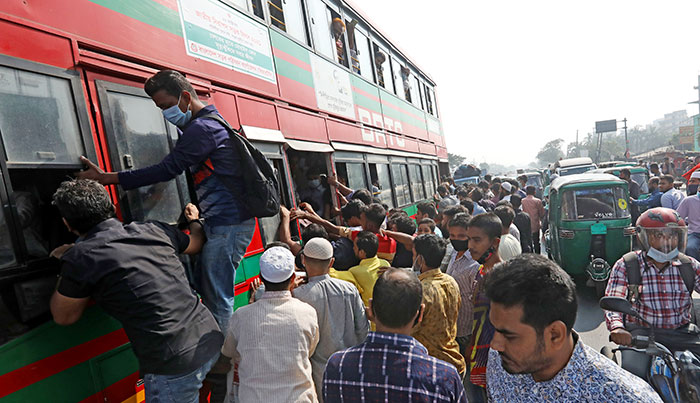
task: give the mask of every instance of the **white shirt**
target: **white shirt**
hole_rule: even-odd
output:
[[[519,255],[522,253],[522,249],[520,243],[516,238],[509,234],[501,235],[501,238],[498,251],[500,256],[503,261],[509,260],[511,258]]]
[[[242,403],[255,402],[273,403],[304,402],[318,402],[312,375],[310,357],[314,352],[319,341],[319,330],[316,309],[292,296],[289,291],[266,291],[260,299],[252,304],[240,308],[233,313],[221,352],[239,364],[238,371],[240,383],[239,398]]]

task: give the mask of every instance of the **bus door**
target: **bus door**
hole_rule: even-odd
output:
[[[104,133],[106,139],[109,158],[113,171],[118,171],[143,168],[160,162],[173,148],[178,136],[176,127],[165,120],[161,111],[145,93],[140,83],[130,86],[96,79],[95,85],[99,102]],[[124,221],[157,220],[172,224],[176,223],[189,199],[187,184],[184,173],[172,180],[130,190],[117,189],[119,205]]]
[[[334,190],[328,185],[327,176],[333,174],[333,167],[331,153],[335,150],[328,144],[294,140],[286,140],[286,153],[292,181],[294,198],[297,204],[304,202],[309,203],[318,215],[326,219],[332,219],[332,212],[337,205],[334,195]]]
[[[84,155],[92,159],[96,158],[89,122],[89,116],[79,73],[0,55],[0,200],[3,206],[0,213],[0,345],[50,318],[47,304],[55,287],[59,261],[49,258],[49,254],[55,247],[75,241],[75,236],[66,229],[57,210],[51,203],[53,194],[62,181],[69,179],[71,174],[81,168],[79,156]]]

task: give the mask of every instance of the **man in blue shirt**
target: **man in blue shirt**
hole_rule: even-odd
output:
[[[467,402],[462,380],[454,366],[428,355],[426,348],[410,335],[413,327],[421,321],[425,306],[421,303],[423,297],[421,283],[413,273],[407,270],[390,268],[376,281],[367,316],[375,323],[377,331],[369,333],[365,342],[351,348],[337,352],[330,357],[326,366],[323,382],[323,395],[326,402],[358,401],[389,402]]]
[[[681,201],[685,198],[685,194],[679,190],[675,189],[674,184],[674,177],[670,175],[664,175],[660,178],[659,185],[659,189],[662,194],[660,201],[661,207],[670,208],[677,211]]]
[[[212,312],[221,329],[227,329],[229,319],[233,311],[235,272],[252,238],[255,228],[255,222],[240,199],[243,192],[243,174],[237,150],[231,148],[228,131],[213,119],[198,119],[204,115],[219,114],[215,106],[205,104],[199,100],[192,86],[181,73],[170,70],[161,70],[145,82],[145,91],[162,111],[165,119],[178,127],[181,135],[172,152],[159,163],[148,167],[133,170],[107,173],[85,158],[80,159],[89,168],[77,174],[79,178],[96,180],[104,185],[119,184],[126,190],[171,180],[188,168],[193,176],[200,211],[205,221],[204,226],[207,239],[201,254],[201,281],[197,286],[205,304]]]
[[[638,200],[630,198],[631,203],[635,206],[640,207],[640,210],[645,210],[651,208],[657,207],[661,207],[661,200],[663,193],[659,189],[659,184],[660,180],[659,177],[653,177],[649,180],[648,185],[650,194],[648,198],[643,200]]]

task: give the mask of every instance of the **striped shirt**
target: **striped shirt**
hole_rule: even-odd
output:
[[[641,289],[638,300],[634,305],[635,309],[656,328],[674,329],[689,323],[691,319],[692,300],[684,283],[679,269],[680,261],[676,259],[660,270],[653,264],[644,251],[636,251],[641,275]],[[627,270],[623,257],[617,261],[612,269],[605,294],[607,296],[617,296],[627,298],[628,292]],[[606,310],[606,323],[609,330],[624,327],[622,314]],[[695,290],[700,292],[700,263],[691,257],[692,266],[695,272]],[[634,318],[627,316],[626,321],[647,327],[644,324]]]
[[[233,313],[222,349],[223,354],[239,364],[238,371],[240,383],[239,394],[240,401],[245,402],[285,403],[294,402],[317,402],[317,396],[312,377],[310,358],[314,352],[319,340],[319,330],[316,311],[311,306],[292,297],[289,291],[266,291],[260,299],[252,304],[240,308]]]
[[[412,337],[394,333],[370,332],[365,342],[357,346],[336,353],[329,359],[324,376],[323,388],[325,402],[436,402],[467,402],[462,380],[454,366],[428,355],[426,348]]]
[[[457,322],[457,337],[468,337],[472,334],[473,318],[473,305],[472,296],[474,281],[478,272],[479,264],[471,256],[469,251],[465,251],[461,257],[457,258],[458,251],[453,251],[446,273],[454,278],[458,285],[461,298]]]

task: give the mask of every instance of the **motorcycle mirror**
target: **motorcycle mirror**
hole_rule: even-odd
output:
[[[600,299],[599,304],[602,309],[612,311],[623,313],[643,320],[639,314],[632,305],[626,298],[613,296],[605,296]]]

